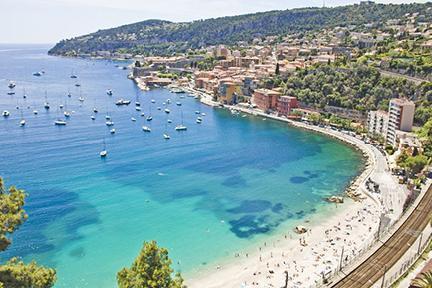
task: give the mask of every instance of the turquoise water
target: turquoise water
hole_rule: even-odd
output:
[[[53,57],[47,56],[45,46],[4,46],[0,47],[0,110],[8,110],[13,114],[7,119],[0,118],[0,173],[8,184],[15,184],[29,193],[26,207],[30,219],[14,234],[12,247],[1,257],[19,256],[57,268],[59,287],[115,287],[116,272],[122,267],[130,265],[144,241],[154,239],[169,250],[176,267],[188,276],[221,259],[232,256],[235,251],[251,247],[268,236],[280,233],[280,227],[305,218],[325,208],[322,198],[331,194],[340,193],[362,166],[360,155],[351,148],[324,136],[289,127],[282,123],[250,117],[235,117],[225,110],[209,108],[190,97],[182,98],[163,89],[142,92],[126,77],[128,72],[115,67],[124,63]],[[135,99],[139,99],[144,113],[149,114],[151,99],[157,100],[152,106],[151,134],[142,132],[141,126],[146,122],[134,108]],[[53,122],[62,112],[57,108],[61,103],[74,112],[65,127],[55,127]],[[168,97],[172,100],[170,116],[172,123],[167,125],[165,112],[156,110]],[[182,101],[183,121],[189,130],[180,133],[173,130],[181,121],[181,112],[175,101]],[[112,116],[117,131],[114,136],[109,133],[104,117],[108,112]],[[116,107],[113,102],[122,97],[133,101],[129,107]],[[16,95],[7,95],[9,78],[17,82]],[[109,155],[104,161],[99,157],[104,137]],[[195,124],[195,111],[206,112],[201,125]],[[45,89],[52,108],[47,113],[43,108]],[[27,122],[26,128],[19,127],[20,109]],[[79,89],[73,85],[80,82],[84,103],[78,102]],[[100,110],[94,122],[90,119],[94,105]],[[47,72],[41,77],[34,77],[31,73],[43,70]],[[171,137],[168,142],[161,137],[166,130]],[[109,87],[115,92],[111,98],[105,92]],[[69,78],[72,71],[80,77],[76,80]],[[23,100],[23,87],[29,97]],[[34,109],[40,110],[38,115],[31,114]],[[71,99],[66,96],[68,89],[72,94]]]

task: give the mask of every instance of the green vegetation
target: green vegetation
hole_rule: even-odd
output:
[[[53,286],[56,279],[56,273],[54,269],[47,268],[39,266],[34,261],[29,264],[25,264],[17,258],[13,258],[6,263],[0,265],[0,287],[9,288],[48,288]],[[24,191],[20,190],[13,186],[8,189],[4,186],[3,180],[0,176],[0,209],[2,212],[0,215],[0,252],[5,251],[11,243],[11,235],[28,217],[23,208],[26,195]]]
[[[427,271],[429,272],[421,273],[421,275],[412,281],[412,285],[418,288],[428,288],[432,287],[432,271]]]
[[[171,267],[172,262],[168,256],[168,252],[166,249],[157,247],[157,242],[153,241],[148,243],[146,241],[139,255],[130,268],[124,268],[117,274],[118,286],[121,288],[140,288],[144,287],[149,288],[180,288],[185,287],[183,284],[183,280],[179,272],[172,278],[173,270]]]
[[[415,155],[411,156],[406,154],[407,153],[403,153],[398,157],[397,162],[398,166],[402,168],[405,168],[410,176],[413,177],[417,174],[421,172],[423,169],[428,163],[428,157],[424,155]]]
[[[429,118],[428,110],[432,114],[432,84],[427,82],[417,85],[407,80],[400,78],[394,78],[382,76],[378,70],[374,68],[359,64],[354,64],[346,67],[339,67],[335,65],[319,65],[299,70],[292,76],[279,85],[283,88],[285,94],[294,96],[304,103],[321,108],[323,108],[327,105],[362,111],[374,110],[379,109],[387,110],[389,101],[391,98],[407,97],[415,101],[417,108],[415,118],[417,124],[424,124]]]
[[[266,36],[278,36],[290,33],[298,33],[340,26],[356,25],[360,26],[374,22],[378,26],[390,19],[405,19],[405,13],[422,13],[432,6],[432,3],[418,4],[387,5],[364,2],[360,4],[331,8],[307,8],[259,13],[203,20],[185,23],[176,23],[159,20],[150,20],[105,30],[100,30],[94,33],[61,41],[50,50],[50,54],[74,55],[81,53],[91,53],[97,51],[126,52],[145,55],[155,54],[162,55],[170,55],[177,52],[187,52],[191,49],[198,49],[202,47],[219,44],[234,45],[241,41],[250,41],[256,38],[262,38]],[[426,15],[424,20],[430,19]]]

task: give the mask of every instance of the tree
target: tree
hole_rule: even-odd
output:
[[[27,265],[17,258],[13,258],[6,263],[0,266],[0,287],[15,288],[48,288],[53,286],[56,279],[56,273],[54,269],[47,268],[37,265],[34,261]],[[26,195],[24,191],[20,190],[13,186],[6,190],[2,177],[0,177],[0,211],[3,211],[0,215],[0,252],[5,251],[11,243],[10,237],[15,230],[26,220],[28,216],[23,208]]]
[[[130,268],[124,268],[118,272],[117,277],[118,284],[120,288],[140,288],[144,287],[149,288],[180,288],[185,287],[183,284],[183,280],[179,272],[172,278],[173,270],[171,267],[172,262],[169,258],[167,249],[158,247],[156,241],[152,241],[150,242],[144,242],[143,248],[138,256],[135,260]]]
[[[416,278],[412,281],[412,285],[415,287],[420,288],[428,288],[432,287],[432,273],[431,271],[427,271],[429,272],[422,273]]]

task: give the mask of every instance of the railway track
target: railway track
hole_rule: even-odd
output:
[[[357,288],[370,287],[380,279],[390,268],[394,266],[397,262],[413,244],[419,236],[421,231],[430,223],[432,214],[432,187],[431,185],[412,213],[392,236],[376,251],[361,264],[343,278],[329,286],[333,288]]]

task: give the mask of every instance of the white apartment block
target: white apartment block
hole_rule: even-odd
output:
[[[368,133],[372,135],[379,135],[384,137],[385,138],[387,134],[389,116],[387,111],[370,111],[369,110],[367,122],[368,120]]]

